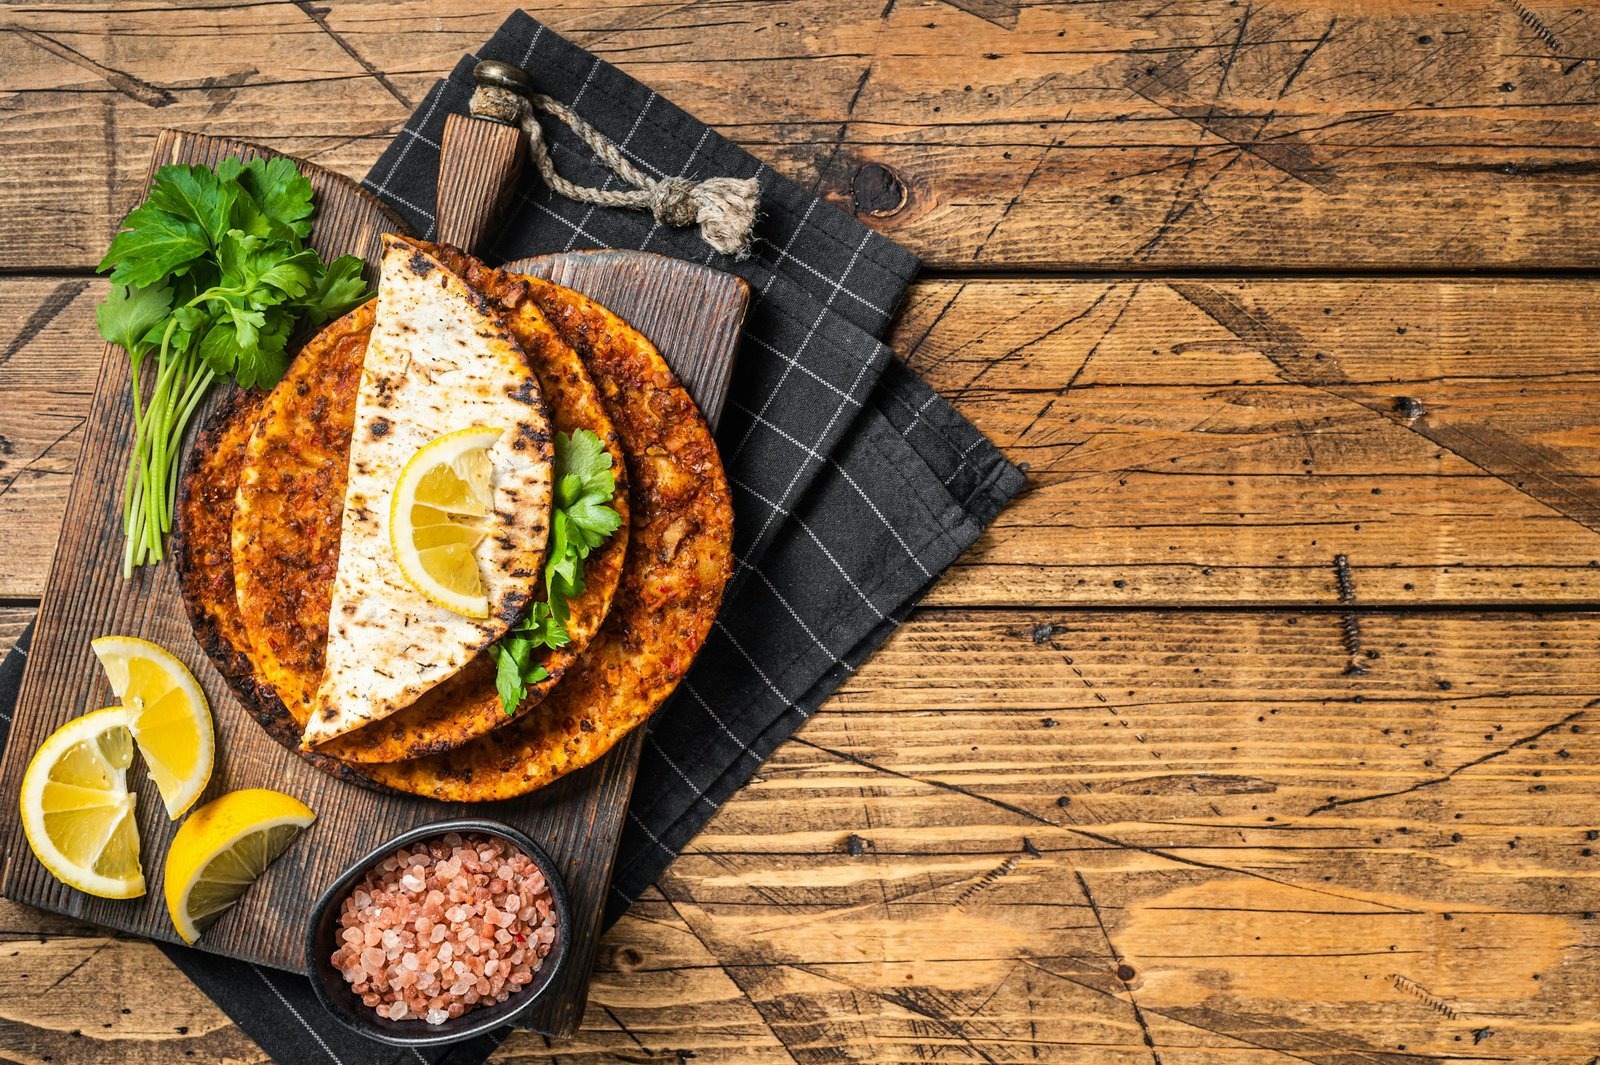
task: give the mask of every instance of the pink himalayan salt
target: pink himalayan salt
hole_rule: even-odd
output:
[[[372,869],[342,904],[332,962],[367,1006],[390,1020],[419,1019],[435,1026],[479,1006],[501,1003],[532,981],[554,944],[555,930],[551,899],[543,875],[529,857],[495,837],[450,835],[394,853]]]

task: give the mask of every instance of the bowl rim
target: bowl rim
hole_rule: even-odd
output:
[[[396,1046],[409,1047],[439,1046],[463,1041],[513,1023],[517,1017],[542,999],[558,979],[569,952],[572,922],[564,880],[547,852],[526,834],[505,822],[482,818],[457,818],[421,824],[391,837],[356,859],[322,891],[312,906],[305,935],[306,967],[315,997],[333,1018],[363,1037]],[[330,909],[341,903],[356,881],[378,862],[407,844],[452,833],[481,833],[499,837],[524,851],[538,865],[549,886],[556,923],[556,940],[541,969],[549,974],[524,1000],[505,1012],[493,1012],[478,1021],[447,1031],[425,1031],[415,1035],[395,1033],[356,1013],[330,995],[322,980],[328,973],[342,980],[342,974],[334,973],[319,932]],[[518,992],[507,1002],[515,1002]]]

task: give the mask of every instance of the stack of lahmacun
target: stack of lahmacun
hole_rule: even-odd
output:
[[[386,235],[378,295],[310,339],[271,392],[237,391],[205,427],[183,473],[178,509],[180,586],[198,640],[247,708],[276,741],[349,782],[448,801],[489,801],[525,794],[592,762],[657,709],[679,682],[710,630],[732,567],[732,507],[720,456],[701,412],[651,343],[604,306],[549,281],[492,269],[455,248]],[[553,511],[574,489],[557,452],[590,441],[589,467],[611,468],[613,530],[586,540],[571,599],[541,608],[576,516]],[[452,474],[414,474],[421,457],[450,447],[466,457],[449,467],[493,506],[434,509],[413,503],[418,478],[436,494],[458,485]],[[521,684],[505,650],[535,615],[561,614],[560,639],[521,644]],[[433,592],[414,571],[423,556],[454,559],[460,593]]]

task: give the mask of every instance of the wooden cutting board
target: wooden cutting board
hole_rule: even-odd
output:
[[[414,797],[379,794],[337,781],[279,746],[248,716],[192,637],[170,561],[121,578],[121,488],[131,437],[128,361],[120,348],[106,348],[81,453],[0,772],[0,812],[4,859],[0,895],[139,936],[179,943],[162,903],[162,865],[175,827],[137,759],[129,777],[136,790],[148,894],[139,900],[98,900],[52,879],[30,852],[15,812],[22,773],[38,742],[69,718],[114,702],[90,648],[90,639],[103,634],[138,635],[168,647],[194,671],[211,702],[218,735],[217,769],[202,801],[245,787],[274,787],[304,800],[320,818],[201,940],[199,949],[303,973],[303,932],[310,903],[344,866],[384,840],[417,824],[471,814],[510,822],[543,845],[564,872],[573,911],[574,938],[567,964],[545,998],[521,1023],[551,1035],[570,1035],[581,1020],[607,892],[644,735],[637,730],[594,765],[519,800],[485,804],[446,804]],[[583,292],[614,311],[655,342],[714,426],[722,407],[749,294],[744,282],[725,273],[637,251],[560,253],[521,261],[514,266]],[[380,233],[405,230],[400,219],[351,180],[301,162],[318,196],[312,243],[325,258],[351,252],[376,263]],[[275,154],[240,142],[166,130],[157,139],[150,173],[169,163],[213,163],[224,157]],[[201,426],[225,390],[218,388],[192,425]]]

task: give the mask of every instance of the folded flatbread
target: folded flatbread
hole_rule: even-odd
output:
[[[549,525],[552,443],[540,386],[521,349],[486,301],[423,249],[386,236],[375,322],[369,338],[357,399],[323,673],[306,722],[303,743],[308,748],[395,713],[459,671],[522,615],[538,587]],[[475,549],[489,605],[487,618],[468,617],[432,602],[408,581],[396,560],[390,536],[390,500],[405,464],[425,445],[447,433],[477,426],[501,427],[502,433],[488,449],[493,495],[493,531]]]
[[[495,662],[485,653],[405,709],[321,745],[318,750],[351,763],[400,761],[453,749],[507,724],[516,716],[530,711],[550,693],[584,652],[613,604],[629,542],[629,493],[624,454],[600,393],[573,348],[561,338],[531,299],[520,299],[508,308],[505,301],[496,301],[503,320],[523,350],[542,387],[553,429],[570,435],[583,429],[595,434],[611,457],[615,486],[611,505],[621,517],[621,526],[586,559],[583,570],[584,591],[568,602],[567,644],[542,651],[535,659],[547,676],[529,685],[521,705],[509,713],[503,706],[494,682]],[[454,248],[418,244],[478,292],[488,296],[496,278],[504,277]],[[314,413],[301,403],[300,421]]]
[[[564,671],[513,716],[498,711],[485,654],[405,710],[300,755],[352,783],[459,801],[493,800],[529,792],[597,759],[658,707],[681,679],[710,630],[732,565],[732,511],[728,485],[708,427],[688,394],[647,339],[600,305],[567,288],[487,268],[453,249],[421,245],[487,299],[534,359],[530,338],[542,322],[576,352],[614,427],[627,464],[631,509],[621,583],[588,650],[575,662],[544,659]],[[180,502],[179,575],[195,632],[242,701],[273,739],[295,750],[302,728],[259,671],[248,642],[238,638],[240,608],[228,555],[228,520],[215,520],[215,501],[233,498],[239,464],[233,452],[243,446],[239,421],[255,424],[255,403],[241,403],[214,416],[203,439],[218,446],[190,459]],[[454,750],[387,764],[357,764],[346,747],[377,736],[370,750],[384,749],[409,723],[440,728]],[[294,437],[314,430],[295,421],[327,420],[331,451],[338,453],[340,431],[348,437],[353,403],[343,408],[284,378],[300,398],[284,402],[292,416],[278,431]],[[298,502],[277,508],[283,522],[311,520],[319,507],[337,512],[315,467],[279,482],[280,495]],[[301,596],[336,565],[337,544],[310,538],[311,556],[278,553],[272,562]],[[344,341],[305,349],[296,360],[322,359],[316,374],[339,381],[338,359],[359,358],[359,349]],[[587,403],[565,407],[547,385],[553,422],[564,430],[561,411],[586,410]],[[319,645],[326,638],[311,624],[296,635]],[[359,335],[359,322],[345,323],[344,338]],[[498,729],[473,740],[484,721]],[[436,719],[430,706],[452,708]],[[591,589],[598,574],[586,566]]]
[[[605,401],[625,452],[632,493],[631,538],[622,578],[609,615],[587,651],[541,705],[504,728],[441,755],[358,768],[370,778],[393,789],[449,801],[491,801],[526,794],[593,762],[652,714],[675,689],[710,632],[732,569],[733,517],[729,487],[711,431],[696,405],[653,345],[609,310],[576,292],[539,279],[480,269],[472,274],[474,285],[509,314],[531,301],[578,352]]]

